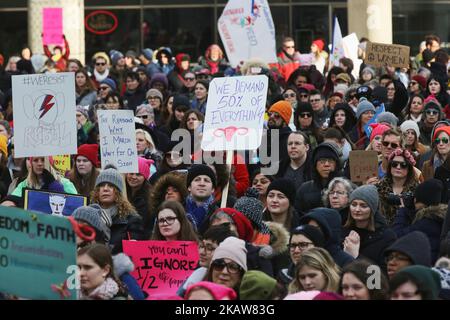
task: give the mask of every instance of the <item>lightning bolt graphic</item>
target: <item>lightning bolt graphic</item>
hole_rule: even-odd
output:
[[[40,119],[53,107],[54,103],[50,103],[50,101],[55,97],[52,95],[48,95],[48,93],[45,97],[43,102],[39,110],[39,111],[43,111],[42,112],[39,118]]]

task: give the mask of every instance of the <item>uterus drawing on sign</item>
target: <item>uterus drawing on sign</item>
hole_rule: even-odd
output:
[[[218,138],[221,137],[225,136],[225,137],[228,142],[231,141],[235,133],[239,135],[246,135],[248,132],[248,128],[242,127],[238,128],[234,126],[227,126],[229,127],[215,129],[213,133],[214,136]]]

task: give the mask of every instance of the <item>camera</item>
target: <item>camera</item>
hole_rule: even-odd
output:
[[[414,193],[410,192],[406,192],[399,195],[393,193],[389,193],[386,200],[388,204],[398,206],[402,205],[400,200],[402,197],[404,205],[404,206],[408,208],[415,208],[414,201]]]

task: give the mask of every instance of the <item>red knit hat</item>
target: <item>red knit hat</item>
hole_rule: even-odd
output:
[[[416,75],[412,77],[412,80],[416,81],[417,82],[418,82],[421,87],[422,88],[426,88],[426,84],[427,82],[426,78],[420,75]]]
[[[138,157],[138,169],[139,173],[143,175],[146,180],[148,180],[150,176],[151,172],[150,171],[150,167],[154,162],[153,160],[144,158],[142,157]]]
[[[99,167],[98,152],[98,145],[96,144],[83,144],[78,147],[77,155],[75,155],[74,160],[76,160],[78,156],[83,156],[87,158],[95,167]]]
[[[322,39],[317,39],[313,41],[312,44],[315,44],[319,49],[321,51],[324,49],[325,43]]]
[[[436,130],[433,137],[433,143],[436,138],[437,138],[439,133],[442,132],[446,132],[450,137],[450,126],[442,126],[444,127],[440,127],[437,129]]]
[[[277,102],[271,106],[268,112],[277,112],[283,119],[286,124],[289,124],[292,114],[292,108],[291,104],[287,101],[283,100]]]
[[[211,282],[205,281],[200,281],[188,287],[185,294],[185,299],[189,299],[188,298],[192,290],[199,288],[202,288],[206,290],[213,296],[214,300],[224,300],[222,299],[227,298],[230,300],[235,300],[237,297],[236,292],[232,289],[222,285]]]
[[[370,137],[370,141],[372,141],[376,136],[381,135],[386,131],[390,129],[392,129],[388,126],[383,124],[375,123],[369,125],[372,127],[372,131]]]
[[[223,212],[232,218],[236,227],[238,234],[239,238],[247,242],[251,242],[253,238],[254,229],[250,221],[245,215],[238,211],[232,208],[218,208],[214,213],[214,214],[218,212]]]

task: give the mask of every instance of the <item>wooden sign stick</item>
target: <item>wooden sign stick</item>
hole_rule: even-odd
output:
[[[232,151],[225,151],[226,153],[226,162],[229,174],[228,176],[228,180],[226,185],[222,192],[221,208],[225,208],[226,206],[228,194],[230,179],[231,181],[231,171],[232,161],[234,153],[234,150],[230,150]]]

